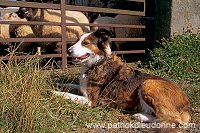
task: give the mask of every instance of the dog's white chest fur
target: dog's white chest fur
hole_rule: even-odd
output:
[[[84,66],[81,68],[81,73],[79,78],[80,90],[86,98],[87,96],[88,98],[87,91],[87,84],[88,80],[86,72],[88,69],[88,67]]]

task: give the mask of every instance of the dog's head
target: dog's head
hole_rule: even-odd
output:
[[[70,47],[68,50],[71,56],[74,64],[80,64],[84,63],[88,65],[89,66],[91,66],[98,62],[100,60],[106,57],[107,56],[111,55],[111,51],[109,37],[110,39],[111,34],[108,30],[104,29],[98,29],[97,31],[90,33],[83,34],[80,38],[77,43]]]

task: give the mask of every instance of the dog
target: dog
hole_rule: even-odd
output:
[[[108,30],[104,29],[99,29],[96,31],[91,33],[87,33],[81,36],[77,43],[70,47],[68,50],[72,58],[74,64],[82,64],[81,70],[80,74],[79,85],[71,84],[65,84],[65,87],[76,89],[80,89],[83,95],[81,96],[66,92],[54,91],[53,90],[53,94],[62,96],[67,99],[71,99],[74,103],[85,104],[89,106],[94,107],[98,105],[101,105],[109,107],[120,108],[123,110],[131,111],[135,112],[134,117],[135,118],[142,122],[155,122],[160,121],[180,123],[181,124],[188,123],[191,119],[191,108],[189,100],[187,96],[178,85],[166,79],[160,77],[145,73],[139,71],[132,68],[122,61],[122,59],[111,52],[110,43],[109,39],[111,34]]]

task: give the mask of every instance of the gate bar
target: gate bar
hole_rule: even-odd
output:
[[[62,38],[61,37],[62,49],[62,69],[66,69],[67,67],[67,45],[66,40],[67,36],[66,31],[66,19],[65,8],[66,4],[65,0],[61,0],[61,5],[60,3],[61,9],[61,26],[62,24],[61,28]]]
[[[66,10],[77,11],[95,12],[100,12],[104,13],[104,12],[108,13],[130,15],[145,16],[145,12],[138,11],[134,11],[118,9],[99,8],[95,7],[79,6],[69,5],[65,5]],[[57,10],[61,9],[59,5],[60,4],[53,4],[41,3],[36,3],[35,1],[33,5],[33,2],[22,2],[16,1],[18,2],[8,1],[0,1],[0,5],[5,6],[22,7],[38,8],[49,9],[53,9]],[[61,0],[61,4],[62,2],[62,0]]]

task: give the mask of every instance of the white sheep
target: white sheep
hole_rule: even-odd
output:
[[[105,16],[106,17],[99,17],[92,23],[97,24],[114,24],[115,23],[114,19],[115,20],[113,17],[109,17]],[[113,28],[111,27],[98,27],[100,28],[104,28],[110,31],[113,31]],[[95,31],[99,28],[95,26],[96,27],[91,27],[91,31]]]
[[[29,21],[33,21],[52,22],[61,22],[61,12],[60,10],[44,9],[32,9],[22,8],[17,12],[24,17],[26,17]],[[60,38],[61,36],[61,28],[60,26],[40,25],[35,25],[37,26],[33,26],[32,28],[36,36],[36,37],[49,38]],[[89,26],[66,26],[66,37],[71,38],[78,38],[83,34],[89,32],[90,30]],[[89,22],[87,18],[82,12],[74,11],[66,11],[66,22],[69,23],[84,23],[89,24]],[[61,51],[61,46],[60,42],[53,42],[51,43],[41,43],[42,51],[45,51],[43,52],[51,54],[54,53],[60,53]],[[28,14],[28,15],[26,14],[27,12]]]
[[[60,10],[44,9],[34,9],[33,11],[33,15],[31,19],[33,21],[37,21],[54,22],[61,22],[61,12]],[[33,29],[37,37],[61,37],[61,27],[59,26],[50,26],[45,25],[41,26],[35,26]],[[69,23],[84,23],[88,24],[89,22],[87,18],[82,12],[74,11],[66,11],[66,22]],[[89,26],[66,26],[66,34],[68,38],[76,38],[85,33],[89,32],[90,30]]]
[[[22,37],[20,38],[25,37],[35,37],[34,33],[30,25],[14,25],[16,24],[12,25],[14,24],[10,25],[10,29],[9,27],[10,32],[15,32],[14,38],[15,37],[17,38]],[[9,13],[9,17],[5,18],[4,20],[14,21],[18,21],[27,22],[27,21],[28,20],[19,18],[17,14],[15,13]]]
[[[0,38],[7,39],[5,38],[10,38],[9,28],[9,24],[0,24]],[[0,21],[8,20],[6,19],[10,17],[8,16],[11,14],[7,13],[2,17],[4,18]]]
[[[9,24],[0,24],[0,38],[3,39],[10,38],[9,28]],[[8,49],[10,45],[10,43],[0,42],[0,56],[8,54],[7,48]],[[8,14],[5,14],[5,18],[6,16]],[[2,21],[5,19],[3,18],[4,19],[0,21]]]
[[[0,38],[10,38],[9,29],[9,25],[7,24],[0,24]]]
[[[140,28],[115,28],[115,37],[118,38],[140,38],[144,37],[144,29]],[[138,16],[122,15],[118,15],[114,17],[115,21],[115,24],[132,25],[142,25],[141,21],[142,17]],[[128,49],[130,50],[131,49],[135,47],[132,45],[126,44],[128,45],[124,45],[122,44],[127,42],[115,42],[116,46],[116,47],[117,50]]]
[[[131,25],[142,25],[141,21],[142,17],[138,16],[122,15],[118,15],[113,18],[111,17],[102,17],[98,18],[93,22],[96,24],[114,24]],[[113,28],[108,28],[108,27],[106,28],[113,32],[114,36],[117,38],[128,38],[141,37],[145,36],[143,35],[144,33],[144,29],[138,28],[122,28],[124,27],[120,28],[119,27]],[[115,46],[118,51],[120,49],[120,45],[125,42],[115,42]],[[94,27],[93,30],[99,29],[98,28],[98,27]]]
[[[93,23],[96,24],[116,24],[133,25],[142,25],[141,21],[142,17],[138,16],[122,15],[118,15],[113,18],[111,17],[100,17],[96,19]],[[111,27],[102,27],[111,31],[116,38],[130,38],[139,37],[143,37],[144,33],[144,29],[138,28],[125,28],[115,27],[117,28]],[[115,44],[116,50],[119,50],[122,43],[125,43],[123,41],[119,42],[112,43]],[[93,27],[92,30],[94,31],[98,29],[98,27]],[[99,28],[101,28],[100,26]]]
[[[23,25],[7,24],[3,24],[5,25],[1,26],[2,28],[4,27],[4,31],[3,31],[4,33],[2,38],[11,38],[9,37],[16,38],[26,38],[35,37],[35,36],[31,27],[32,26],[27,25]],[[17,14],[15,13],[6,13],[3,18],[3,20],[12,21],[21,21],[25,22],[28,20],[24,19],[19,18]],[[30,45],[33,43],[20,43],[20,45],[17,50],[17,51],[22,52],[26,52],[24,53],[31,52],[32,52],[33,47]],[[31,51],[28,50],[32,49],[31,50]]]
[[[131,25],[142,25],[141,21],[142,17],[138,16],[122,15],[118,15],[113,18],[111,17],[100,17],[96,19],[93,23],[96,24],[114,24]],[[143,33],[143,30],[142,29],[134,28],[120,28],[116,27],[114,31],[115,32],[115,36],[119,38],[137,37],[141,37]],[[93,27],[92,31],[93,30],[97,30],[99,28],[97,27]],[[108,29],[112,31],[112,28],[106,27],[102,27]]]
[[[142,37],[144,30],[140,28],[115,28],[115,33],[116,37],[121,38]],[[138,16],[122,15],[118,15],[114,17],[115,24],[133,25],[142,25],[141,21],[142,17]]]

